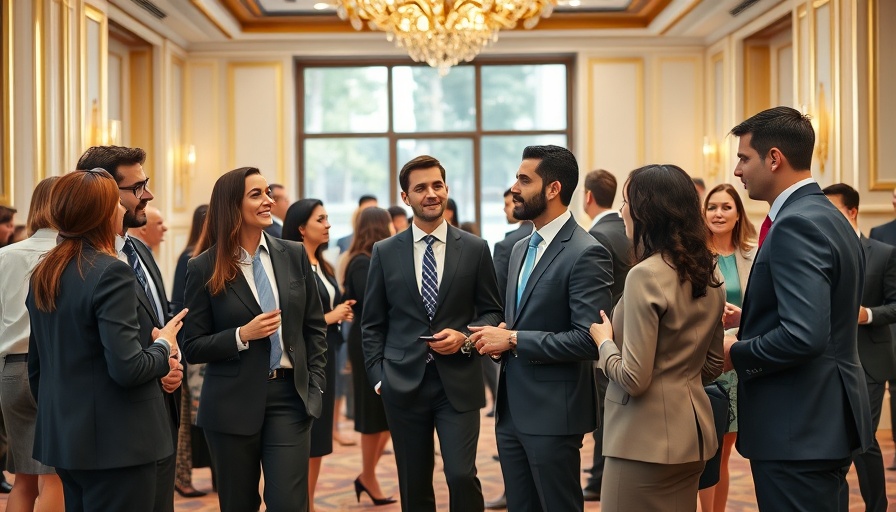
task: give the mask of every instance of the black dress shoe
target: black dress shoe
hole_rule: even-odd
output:
[[[507,507],[506,493],[502,493],[502,494],[498,499],[491,501],[485,502],[485,510],[497,510],[506,509]]]
[[[5,494],[9,494],[11,491],[13,486],[10,484],[4,479],[3,481],[0,481],[0,493]]]
[[[583,491],[584,501],[600,501],[600,492],[585,488]]]

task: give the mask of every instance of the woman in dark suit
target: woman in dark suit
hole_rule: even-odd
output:
[[[362,472],[355,481],[356,497],[359,501],[361,492],[366,492],[376,506],[394,503],[393,499],[384,497],[376,476],[376,466],[390,437],[389,429],[382,400],[369,383],[361,342],[361,322],[354,322],[351,328],[348,339],[348,350],[351,363],[355,405],[354,412],[355,430],[361,434],[362,462]],[[362,211],[359,216],[353,240],[349,250],[345,281],[345,298],[354,300],[354,314],[360,319],[363,312],[365,291],[373,244],[395,234],[390,214],[384,209],[372,207]]]
[[[341,296],[333,268],[323,257],[323,252],[329,240],[329,232],[330,226],[327,213],[321,200],[316,199],[303,199],[289,206],[284,219],[282,233],[283,240],[302,242],[314,272],[327,326],[327,357],[326,374],[327,382],[335,384],[336,380],[337,351],[343,340],[340,327],[342,321],[351,321],[353,316],[352,309],[353,301],[342,302]],[[335,392],[324,395],[321,415],[313,424],[311,432],[310,464],[309,469],[309,509],[314,512],[314,492],[320,471],[323,456],[333,452],[333,435],[335,404]]]
[[[258,510],[261,500],[258,491],[262,467],[264,471],[264,501],[268,512],[308,511],[308,465],[311,422],[321,414],[322,397],[326,389],[326,327],[313,271],[301,244],[271,238],[262,231],[271,224],[271,200],[267,183],[256,168],[240,168],[221,175],[213,187],[205,227],[197,251],[204,251],[189,262],[186,283],[186,304],[193,314],[185,332],[184,352],[190,363],[207,363],[197,421],[205,431],[218,484],[219,502],[222,512],[244,512]]]
[[[30,313],[31,333],[28,358],[30,385],[37,402],[34,458],[55,468],[62,482],[66,509],[74,511],[93,510],[151,511],[153,507],[157,461],[173,455],[171,428],[160,379],[178,367],[176,338],[185,310],[167,324],[149,347],[142,346],[138,326],[134,271],[116,257],[115,234],[121,229],[125,208],[119,204],[118,186],[112,176],[102,169],[76,171],[60,177],[53,189],[51,215],[62,241],[35,267],[26,304]]]
[[[699,199],[689,175],[674,165],[650,165],[633,171],[624,187],[621,213],[637,262],[627,275],[624,292],[613,313],[612,326],[604,311],[600,312],[602,323],[592,324],[590,332],[599,350],[598,365],[610,381],[606,394],[603,453],[606,458],[600,507],[604,512],[654,510],[696,510],[698,482],[706,461],[716,453],[718,444],[710,402],[703,387],[721,374],[723,363],[723,333],[722,316],[726,296],[715,268],[715,258],[708,246],[706,225],[698,221],[701,214]]]

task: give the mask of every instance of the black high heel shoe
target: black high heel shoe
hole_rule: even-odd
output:
[[[201,497],[207,495],[207,493],[202,491],[197,490],[191,487],[182,489],[175,484],[175,491],[181,496],[186,498],[190,498]]]
[[[391,504],[396,502],[397,500],[390,498],[375,498],[365,486],[360,482],[360,475],[354,482],[354,487],[356,494],[357,501],[360,502],[360,496],[362,492],[366,493],[372,501],[375,506],[379,506]]]

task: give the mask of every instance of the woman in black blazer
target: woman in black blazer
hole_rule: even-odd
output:
[[[220,507],[223,512],[258,511],[261,501],[258,491],[262,467],[264,471],[264,501],[268,512],[308,511],[308,470],[311,421],[320,416],[326,385],[326,325],[312,268],[302,245],[270,237],[262,231],[271,224],[271,200],[267,183],[257,168],[240,168],[221,175],[213,187],[205,227],[197,251],[204,251],[188,263],[185,302],[191,313],[191,322],[185,327],[184,351],[189,363],[207,363],[197,421],[205,431],[217,480]]]
[[[66,510],[109,510],[152,511],[155,489],[156,462],[174,454],[170,423],[160,379],[178,367],[176,338],[185,310],[167,324],[148,348],[142,345],[138,328],[138,301],[135,291],[135,276],[131,268],[116,257],[115,234],[121,229],[124,211],[115,179],[101,168],[89,171],[77,171],[61,176],[53,188],[51,215],[61,240],[34,269],[26,304],[30,313],[31,331],[28,359],[30,384],[37,403],[34,458],[54,468],[62,481]]]
[[[327,213],[321,200],[316,199],[303,199],[291,205],[286,212],[282,229],[282,239],[301,242],[305,249],[314,272],[327,326],[327,357],[326,374],[327,380],[334,388],[337,376],[337,351],[343,340],[340,328],[342,321],[351,321],[353,317],[352,306],[354,301],[343,302],[333,268],[323,257],[323,252],[329,240],[329,232],[330,226]],[[324,396],[320,418],[315,421],[311,430],[309,478],[309,509],[314,512],[314,492],[320,471],[323,456],[333,452],[334,418],[336,411],[336,393],[331,392]]]

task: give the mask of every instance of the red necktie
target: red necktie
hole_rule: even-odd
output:
[[[772,224],[772,221],[769,216],[767,216],[761,226],[758,241],[758,246],[761,247],[763,243]]]

